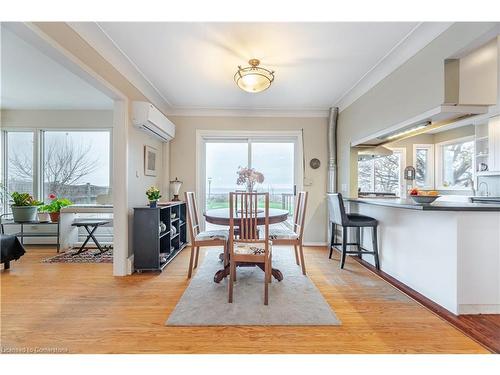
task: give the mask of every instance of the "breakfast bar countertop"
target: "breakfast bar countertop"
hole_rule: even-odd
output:
[[[425,205],[416,203],[410,198],[406,199],[390,198],[345,198],[347,202],[357,203],[390,207],[406,209],[430,211],[469,211],[500,212],[500,204],[462,202],[442,201],[438,200],[430,204]]]

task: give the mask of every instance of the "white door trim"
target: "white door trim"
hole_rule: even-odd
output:
[[[234,130],[204,130],[196,129],[196,175],[195,179],[196,193],[199,203],[199,207],[205,207],[205,194],[203,186],[203,181],[201,176],[205,175],[204,154],[205,156],[205,139],[230,138],[239,139],[237,138],[253,139],[261,137],[264,138],[273,138],[292,139],[295,144],[295,157],[298,161],[295,163],[295,178],[297,187],[297,191],[303,190],[304,170],[303,143],[303,134],[301,130],[277,131],[256,131]],[[202,217],[202,224],[204,227],[204,221]]]

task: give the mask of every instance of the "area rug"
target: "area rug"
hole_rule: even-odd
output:
[[[48,258],[42,260],[43,263],[113,263],[113,250],[107,250],[102,255],[98,249],[90,249],[81,253],[82,254],[74,255],[79,249],[73,249],[59,254],[55,256]]]
[[[273,267],[281,270],[284,276],[283,281],[279,282],[274,279],[269,288],[269,306],[263,304],[264,292],[263,273],[258,267],[242,267],[237,270],[237,280],[234,286],[233,304],[228,303],[228,283],[227,278],[218,284],[213,281],[213,277],[216,271],[222,268],[222,264],[218,258],[218,252],[209,249],[204,260],[178,303],[165,324],[169,326],[208,326],[231,325],[301,325],[308,326],[337,325],[341,324],[321,293],[307,276],[302,275],[301,270],[296,264],[292,249],[285,247],[274,247],[273,252]]]

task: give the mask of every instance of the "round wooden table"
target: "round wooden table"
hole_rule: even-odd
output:
[[[225,226],[229,226],[230,218],[229,208],[222,208],[216,209],[209,210],[204,213],[204,217],[208,223]],[[269,209],[269,224],[276,224],[287,220],[289,213],[287,210],[279,209]],[[226,265],[222,270],[218,270],[214,276],[214,281],[218,283],[230,274],[229,265]],[[280,269],[272,268],[272,274],[275,279],[279,281],[283,280],[283,275]],[[265,225],[264,209],[257,214],[257,225]],[[239,266],[252,266],[252,263],[244,263]],[[239,224],[239,220],[235,220],[235,225]],[[238,213],[234,217],[235,219],[239,218]],[[260,267],[261,265],[255,264]]]
[[[229,226],[230,219],[229,210],[228,208],[221,208],[219,209],[215,209],[209,210],[204,213],[204,216],[207,222],[218,225]],[[273,209],[269,208],[269,223],[274,224],[286,221],[288,217],[289,212],[287,210],[279,209]],[[257,216],[257,225],[265,225],[264,209],[259,209]],[[234,217],[236,219],[240,218],[238,212]],[[235,219],[235,225],[238,225],[238,223]]]

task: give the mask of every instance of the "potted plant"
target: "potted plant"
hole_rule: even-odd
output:
[[[49,197],[51,199],[51,203],[48,204],[43,207],[43,211],[44,210],[49,213],[51,221],[54,222],[58,222],[59,220],[60,212],[61,208],[71,205],[72,203],[71,201],[65,198],[59,198],[54,194],[50,194]]]
[[[156,208],[157,206],[157,202],[161,197],[160,190],[154,186],[151,186],[146,192],[147,197],[149,201],[149,204],[150,208]]]
[[[14,221],[19,222],[25,222],[36,221],[36,218],[38,206],[42,205],[44,203],[34,199],[29,193],[25,193],[13,192],[11,196],[13,203],[11,206]]]
[[[47,210],[46,205],[40,205],[42,206],[38,206],[38,212],[37,214],[39,223],[40,222],[47,222],[51,221],[49,212]]]

